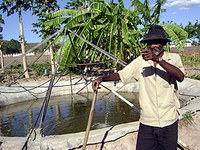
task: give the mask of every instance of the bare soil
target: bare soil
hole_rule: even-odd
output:
[[[199,111],[195,113],[190,121],[180,121],[179,124],[180,124],[179,129],[179,138],[185,145],[186,143],[187,148],[183,150],[200,150],[200,141],[199,143],[200,135],[200,111]]]

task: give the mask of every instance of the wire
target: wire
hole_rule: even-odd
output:
[[[56,32],[48,38],[46,39],[42,42],[38,44],[29,50],[24,54],[20,55],[19,57],[12,61],[2,68],[1,67],[0,72],[2,71],[13,64],[18,60],[23,57],[27,55],[25,54],[27,54],[33,51],[39,47],[44,43],[48,42],[48,41],[59,33],[62,33],[64,29],[63,28],[61,29],[60,30]]]
[[[44,120],[46,113],[50,97],[53,85],[53,83],[55,79],[56,74],[58,66],[58,62],[55,68],[55,70],[50,81],[50,82],[45,98],[42,106],[39,113],[35,123],[34,122],[34,126],[31,129],[29,134],[22,148],[22,150],[26,149],[25,148],[27,149],[27,145],[30,137],[35,128],[40,116],[41,116],[40,128]],[[62,45],[58,60],[56,61],[59,62],[60,62],[61,57],[61,53],[64,43],[64,38],[63,41],[63,45]],[[65,31],[64,33],[66,33]]]
[[[117,61],[117,62],[123,66],[126,66],[127,64],[127,63],[119,59],[113,55],[102,49],[92,43],[87,40],[86,40],[74,32],[69,29],[65,29],[67,30],[71,33],[79,38],[91,46],[98,50],[102,53],[106,55],[110,58]]]

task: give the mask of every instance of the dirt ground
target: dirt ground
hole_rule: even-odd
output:
[[[195,113],[194,112],[192,120],[190,122],[180,121],[179,124],[179,138],[188,148],[184,150],[200,150],[200,141],[199,143],[200,137],[200,111],[199,111]]]

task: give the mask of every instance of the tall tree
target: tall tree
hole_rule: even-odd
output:
[[[196,30],[195,31],[195,35],[198,40],[198,41],[200,45],[200,24],[197,19],[194,25]]]
[[[2,24],[4,24],[4,21],[1,14],[0,15],[0,39],[1,41],[3,39],[3,35],[1,34],[3,30]]]
[[[9,41],[4,41],[2,45],[2,50],[3,54],[7,54],[20,53],[21,51],[21,46],[19,41],[12,39]]]
[[[193,25],[192,22],[188,22],[188,25],[185,26],[184,30],[188,32],[188,37],[191,41],[195,42],[194,41],[198,40],[199,44],[200,42],[200,25],[197,19],[196,21]]]
[[[1,68],[5,67],[4,66],[3,54],[2,50],[2,46],[3,42],[2,43],[3,35],[1,33],[3,31],[3,27],[1,25],[4,24],[4,21],[1,14],[0,13],[0,52],[1,64]]]
[[[25,53],[26,53],[25,48],[25,43],[23,27],[22,14],[22,8],[25,12],[26,11],[31,9],[32,0],[24,0],[26,1],[20,0],[3,0],[1,5],[0,8],[3,12],[3,13],[7,12],[7,16],[9,16],[15,13],[16,12],[18,12],[19,21],[20,33],[20,39],[22,54],[24,55],[23,58],[23,66],[25,73],[25,78],[29,78],[29,73],[27,67],[27,61]]]
[[[84,9],[89,7],[90,5],[94,0],[69,0],[71,1],[67,2],[65,8],[68,9],[72,9],[79,10]]]
[[[54,12],[54,11],[59,9],[59,6],[57,4],[57,0],[47,0],[43,1],[39,0],[36,0],[34,1],[33,14],[36,14],[39,18],[40,22],[43,22],[47,20],[49,18],[46,18],[45,13],[47,16],[50,12]],[[34,23],[33,26],[36,29],[32,30],[37,33],[40,33],[42,37],[42,39],[44,39],[56,32],[57,28],[58,27],[53,27],[53,26],[46,28],[40,23]],[[51,64],[51,68],[53,74],[55,70],[55,63],[54,58],[55,50],[52,41],[49,42],[50,46],[49,48],[50,50]]]

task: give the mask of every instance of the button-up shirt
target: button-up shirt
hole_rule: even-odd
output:
[[[177,97],[176,90],[177,85],[175,79],[165,70],[158,64],[155,67],[153,61],[149,60],[150,61],[146,61],[140,56],[134,60],[124,68],[118,72],[121,80],[124,84],[133,82],[138,81],[139,83],[139,101],[141,110],[140,121],[141,123],[152,126],[161,127],[167,126],[175,122],[178,118],[178,110],[180,107],[180,103]],[[184,73],[184,68],[182,64],[180,56],[176,53],[172,53],[164,52],[162,59],[171,64],[177,67]]]

